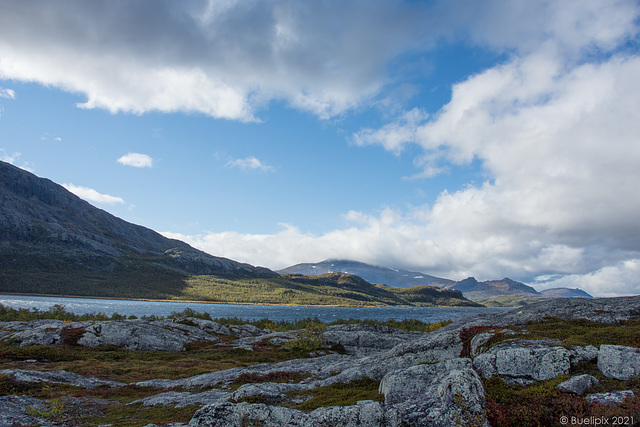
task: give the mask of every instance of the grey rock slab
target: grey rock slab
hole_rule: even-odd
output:
[[[0,374],[6,374],[14,380],[24,382],[44,382],[71,385],[91,389],[100,386],[107,386],[114,388],[125,385],[125,383],[100,379],[92,377],[85,377],[81,375],[61,370],[57,371],[40,371],[16,369],[7,369],[0,371]]]
[[[554,378],[560,375],[568,374],[570,369],[570,356],[569,351],[562,347],[556,346],[552,347],[537,341],[516,340],[500,343],[474,358],[474,366],[486,379],[496,375],[504,375],[516,378],[526,378],[538,381]]]
[[[601,373],[607,377],[622,380],[628,380],[640,376],[640,349],[633,347],[614,345],[601,345],[598,353],[597,366]]]
[[[227,327],[217,322],[209,320],[191,317],[177,317],[172,319],[172,322],[177,323],[193,324],[204,331],[208,333],[224,335],[231,335],[231,330]]]
[[[154,322],[128,320],[124,321],[112,321],[96,322],[90,326],[86,327],[86,333],[78,340],[78,344],[89,347],[95,347],[99,345],[111,345],[132,350],[141,350],[180,351],[184,350],[184,344],[193,342],[206,341],[217,342],[221,340],[213,335],[207,333],[196,327],[166,321]]]
[[[45,419],[38,417],[34,417],[27,412],[27,408],[33,408],[42,410],[47,408],[42,400],[28,396],[23,395],[19,396],[0,396],[0,421],[0,427],[26,426],[30,425],[47,426],[52,426]]]
[[[160,379],[152,380],[136,383],[136,385],[163,388],[183,387],[188,389],[212,386],[219,384],[228,384],[234,381],[237,377],[243,373],[257,373],[263,375],[275,372],[292,372],[309,373],[314,380],[323,380],[356,364],[357,360],[351,356],[335,354],[331,354],[321,357],[305,359],[297,359],[281,362],[274,364],[265,364],[255,365],[245,368],[235,368],[203,374],[183,379],[176,380]]]
[[[620,391],[604,393],[600,393],[590,394],[584,397],[591,403],[596,403],[604,406],[608,406],[613,407],[618,405],[623,402],[626,398],[634,396],[634,392],[630,390]]]
[[[178,392],[172,391],[163,393],[134,401],[128,404],[142,403],[145,406],[172,406],[177,408],[195,404],[205,405],[220,401],[225,401],[229,399],[229,393],[217,390],[211,390],[200,393]]]
[[[585,373],[584,375],[575,376],[557,385],[556,388],[562,391],[579,395],[583,395],[587,389],[599,383],[599,381],[594,377]]]
[[[453,359],[429,365],[420,365],[388,374],[380,383],[380,390],[385,396],[385,405],[388,409],[386,415],[389,426],[442,426],[465,425],[483,425],[487,423],[484,413],[485,407],[485,391],[481,379],[474,369],[470,359]]]
[[[283,426],[298,427],[340,426],[345,427],[381,427],[386,425],[383,407],[379,402],[367,401],[362,401],[355,405],[340,407],[331,407],[319,408],[311,412],[307,413],[301,411],[283,407],[260,404],[239,403],[235,404],[229,402],[208,405],[197,411],[189,424],[190,427],[237,427],[251,425],[259,425],[265,427],[279,427]]]
[[[275,404],[283,400],[286,392],[304,390],[314,387],[312,384],[288,383],[250,383],[248,384],[244,384],[231,394],[231,400],[238,401],[251,397],[259,397],[264,399],[264,403]]]
[[[239,338],[243,338],[248,337],[264,335],[269,333],[255,326],[251,325],[230,325],[228,327],[233,335],[235,335]]]
[[[322,336],[329,347],[337,344],[342,345],[347,353],[359,356],[366,355],[390,349],[401,343],[419,338],[422,334],[418,332],[408,332],[382,325],[356,324],[349,324],[345,325],[333,325],[326,328]]]
[[[598,349],[591,345],[586,346],[573,346],[569,349],[571,364],[572,366],[577,364],[580,362],[591,362],[597,359],[598,355]]]
[[[278,345],[289,341],[295,338],[295,334],[288,332],[271,332],[263,335],[246,337],[237,339],[234,342],[234,346],[250,346],[259,343],[263,341],[267,342],[271,344]]]
[[[151,321],[136,319],[137,320],[103,321],[89,321],[65,323],[61,321],[51,320],[43,320],[28,322],[12,322],[4,325],[5,330],[10,332],[5,334],[4,338],[22,346],[31,344],[48,345],[56,345],[63,344],[63,335],[65,330],[72,329],[85,330],[76,343],[81,346],[94,347],[101,345],[111,345],[132,350],[146,350],[179,351],[184,350],[184,344],[203,341],[216,342],[221,341],[215,334],[207,332],[199,327],[168,321]]]

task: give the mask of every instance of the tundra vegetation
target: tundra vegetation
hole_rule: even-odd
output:
[[[493,427],[558,425],[562,416],[583,420],[598,419],[623,419],[632,415],[634,422],[640,421],[640,378],[635,378],[625,381],[606,378],[597,367],[596,361],[579,363],[571,369],[570,373],[548,380],[536,382],[527,386],[506,382],[498,376],[483,380],[486,391],[486,411],[487,418]],[[461,356],[469,357],[470,343],[474,336],[487,331],[498,332],[480,347],[487,348],[506,341],[520,338],[528,340],[553,340],[559,342],[566,348],[591,345],[597,348],[604,344],[640,347],[640,320],[622,321],[618,324],[608,324],[579,319],[567,320],[555,317],[549,317],[537,322],[529,322],[526,326],[499,328],[488,325],[475,326],[461,331],[463,350]],[[589,374],[597,379],[599,383],[587,389],[589,393],[603,393],[627,390],[633,391],[635,396],[625,399],[619,406],[611,407],[590,403],[580,396],[562,392],[555,387],[570,378],[582,374]]]

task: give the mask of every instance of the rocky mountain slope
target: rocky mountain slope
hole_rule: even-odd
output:
[[[309,278],[303,276],[281,275],[270,270],[207,254],[177,240],[169,239],[150,229],[129,223],[91,205],[50,180],[41,178],[7,163],[0,162],[0,292],[85,296],[162,299],[183,299],[222,302],[321,305],[477,305],[465,299],[457,290],[431,290],[419,289],[411,293],[395,293],[393,288],[381,288],[352,275],[338,274]]]
[[[540,294],[544,296],[555,297],[583,297],[592,298],[592,296],[584,291],[578,288],[574,289],[566,288],[551,288],[553,289],[548,289],[540,291]]]
[[[211,274],[236,277],[272,277],[277,275],[269,270],[206,254],[180,241],[166,238],[150,229],[129,223],[91,205],[50,180],[41,178],[4,162],[0,162],[0,292],[39,292],[48,291],[38,284],[45,277],[52,289],[47,293],[54,293],[61,283],[68,284],[82,282],[89,287],[103,284],[104,274],[108,273],[126,286],[139,282],[144,286],[143,276],[150,275],[157,279],[165,278],[175,286],[177,278],[191,274]]]
[[[469,277],[448,287],[462,292],[470,298],[478,299],[496,297],[494,296],[515,295],[540,295],[533,287],[514,281],[508,278],[498,280],[479,282],[473,277]]]

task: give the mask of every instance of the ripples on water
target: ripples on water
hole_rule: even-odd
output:
[[[208,312],[213,318],[228,317],[236,317],[248,320],[256,320],[266,318],[276,321],[291,321],[307,318],[317,318],[324,322],[330,322],[339,319],[361,319],[390,320],[415,319],[429,323],[450,320],[456,321],[469,316],[482,313],[493,313],[505,311],[512,308],[493,307],[489,308],[461,307],[327,307],[301,306],[249,305],[174,302],[166,302],[55,297],[35,296],[14,296],[0,295],[0,303],[6,307],[45,310],[55,304],[61,304],[70,312],[77,314],[87,314],[104,313],[110,316],[115,313],[127,316],[134,315],[139,317],[152,315],[163,316],[189,308],[199,312]]]

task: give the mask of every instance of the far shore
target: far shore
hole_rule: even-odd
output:
[[[242,305],[253,305],[257,306],[261,305],[270,306],[312,307],[334,307],[357,308],[399,307],[440,307],[445,308],[464,307],[466,306],[422,306],[400,305],[331,305],[306,304],[304,305],[296,304],[285,304],[263,303],[213,301],[206,301],[175,299],[130,298],[95,296],[85,296],[57,294],[24,293],[4,292],[0,292],[0,295],[15,296],[28,296],[51,297],[67,298],[88,299],[116,300],[127,301],[162,302],[175,302],[186,303],[209,304]],[[487,308],[486,306],[473,308]]]

